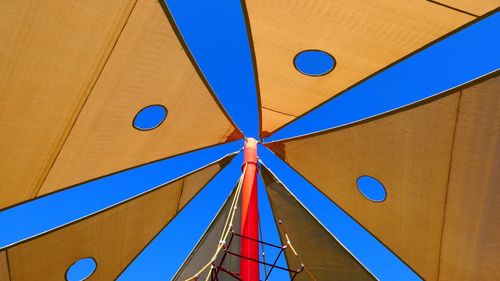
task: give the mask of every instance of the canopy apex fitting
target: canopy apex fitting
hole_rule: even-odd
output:
[[[245,166],[249,164],[253,164],[253,165],[257,166],[258,159],[257,154],[257,146],[258,142],[256,139],[252,138],[248,138],[245,140],[244,153],[244,159],[242,167],[242,170],[244,170]]]

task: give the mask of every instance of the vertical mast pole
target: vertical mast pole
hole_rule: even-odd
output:
[[[258,208],[257,175],[258,171],[257,162],[257,141],[252,138],[248,138],[245,143],[244,152],[244,158],[243,169],[246,165],[246,172],[244,176],[242,188],[242,200],[241,204],[242,208],[241,213],[241,235],[250,239],[241,238],[241,256],[259,261],[259,245],[257,240],[259,240],[258,227],[259,219]],[[259,263],[241,257],[240,262],[240,278],[244,281],[259,281]]]

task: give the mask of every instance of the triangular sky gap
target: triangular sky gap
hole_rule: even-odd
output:
[[[278,130],[264,142],[271,142],[298,137],[348,125],[410,105],[441,94],[449,93],[469,82],[490,75],[495,75],[499,68],[500,62],[500,38],[497,33],[500,26],[500,12],[495,11],[464,28],[368,79],[320,105]]]
[[[197,1],[175,0],[160,0],[167,16],[178,29],[178,35],[188,49],[189,54],[201,71],[209,86],[219,99],[230,116],[246,137],[259,137],[259,122],[257,84],[245,20],[245,16],[240,1]]]
[[[239,140],[231,143],[211,147],[204,149],[157,161],[112,174],[34,199],[13,207],[0,211],[0,228],[9,230],[0,232],[0,249],[6,248],[80,220],[130,200],[213,163],[240,149],[242,144]]]

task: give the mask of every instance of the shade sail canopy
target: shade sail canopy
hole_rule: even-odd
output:
[[[17,3],[2,4],[8,16],[1,19],[3,38],[11,38],[0,54],[4,57],[0,66],[0,77],[2,81],[2,114],[0,119],[8,137],[2,139],[0,208],[40,195],[101,176],[158,159],[226,141],[229,135],[237,130],[205,85],[187,56],[158,1],[120,1],[98,1],[87,3],[65,3],[47,6]],[[136,130],[132,125],[135,116],[142,108],[153,104],[161,104],[169,110],[166,119],[157,129],[149,131]],[[24,29],[9,28],[11,26],[29,26]]]
[[[476,18],[477,17],[430,1],[379,1],[367,3],[366,1],[266,1],[246,0],[246,4],[254,45],[260,88],[263,131],[271,132],[329,98],[336,95],[369,76]],[[318,49],[331,54],[336,60],[335,70],[324,76],[313,77],[302,74],[293,67],[293,59],[301,50]],[[463,1],[465,5],[480,7],[481,15],[500,6],[499,1],[487,1],[481,2]]]
[[[133,7],[133,1],[98,1],[75,3],[64,2],[36,3],[29,1],[1,2],[0,7],[2,14],[0,22],[0,35],[4,42],[0,51],[0,102],[2,106],[0,113],[0,123],[2,127],[0,171],[1,208],[35,196],[49,169],[91,89]]]
[[[38,2],[21,0],[0,2],[0,126],[0,235],[0,280],[63,280],[67,269],[80,259],[90,257],[98,263],[92,280],[114,280],[169,223],[226,164],[231,154],[211,162],[188,152],[215,152],[218,145],[244,137],[225,109],[240,123],[255,117],[253,127],[273,151],[324,194],[323,199],[343,209],[362,232],[377,242],[377,250],[384,249],[392,276],[401,275],[394,265],[398,263],[417,280],[493,280],[500,276],[499,172],[500,160],[500,88],[498,42],[493,35],[499,23],[500,0],[410,0],[222,1],[208,9],[199,2],[179,0],[106,0]],[[336,237],[326,223],[322,223],[264,166],[262,172],[283,245],[290,239],[300,258],[285,250],[288,266],[296,270],[304,262],[305,270],[294,280],[372,280],[379,277],[355,245],[357,259]],[[230,197],[174,278],[179,281],[192,275],[210,259],[229,211]],[[266,138],[293,121],[305,131],[299,135]],[[343,119],[338,117],[352,108],[362,102],[366,112]],[[329,121],[318,127],[308,126],[309,116],[322,116]],[[238,258],[227,257],[225,269],[238,272]],[[452,49],[465,40],[460,38],[476,38],[467,43],[478,48]],[[206,213],[211,219],[231,188],[230,184],[214,210]],[[432,44],[443,38],[452,39],[449,48],[442,44]],[[224,10],[227,20],[217,21],[217,10]],[[385,89],[380,74],[393,77]],[[241,251],[238,237],[230,247],[235,252]],[[447,81],[438,88],[431,75]],[[446,67],[423,73],[432,64]],[[240,219],[237,213],[232,226],[238,231]],[[443,58],[433,62],[428,52]],[[327,115],[304,115],[310,111]],[[23,215],[31,219],[14,222]],[[447,36],[459,30],[462,36]],[[414,98],[406,89],[416,89]],[[215,92],[226,102],[222,106]],[[428,76],[410,75],[418,71]],[[184,160],[192,166],[181,167]]]
[[[480,245],[493,245],[493,249],[498,249],[500,238],[495,230],[499,222],[491,217],[496,211],[494,206],[482,201],[498,197],[493,187],[496,177],[493,173],[493,167],[500,157],[498,149],[499,139],[497,132],[500,101],[497,94],[500,78],[496,77],[465,89],[458,93],[448,95],[380,117],[347,127],[273,144],[269,146],[327,196],[350,214],[413,268],[417,273],[429,280],[453,280],[448,274],[452,271],[458,275],[483,276],[487,279],[496,275],[495,270],[484,270],[493,266],[488,264],[496,259],[488,260],[492,250],[482,249]],[[356,180],[363,175],[374,177],[384,185],[387,192],[387,199],[380,203],[370,202],[356,188]],[[484,241],[476,246],[470,246],[464,251],[466,240]],[[446,261],[454,265],[453,270],[442,271]],[[473,143],[483,143],[475,149]]]
[[[94,258],[98,266],[92,277],[96,280],[113,280],[175,215],[179,212],[187,201],[191,200],[198,191],[229,162],[225,159],[189,175],[143,195],[135,199],[73,224],[64,227],[37,238],[7,249],[8,261],[11,280],[62,280],[68,267],[81,258],[90,257]]]
[[[304,271],[297,275],[294,280],[376,280],[330,233],[325,230],[325,229],[286,189],[266,168],[262,168],[262,174],[275,218],[275,220],[279,222],[278,229],[283,245],[287,245],[289,238],[294,251],[298,254],[298,258],[290,248],[285,253],[289,269],[297,270],[301,268],[302,262],[304,266]]]

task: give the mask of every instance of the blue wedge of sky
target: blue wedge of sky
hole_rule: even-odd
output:
[[[239,153],[229,164],[200,191],[183,209],[152,241],[136,258],[117,279],[118,281],[133,280],[146,280],[150,281],[161,280],[170,280],[181,266],[219,211],[235,186],[241,174],[241,164],[243,160],[242,153]],[[218,246],[214,244],[214,250]]]
[[[499,70],[500,66],[500,12],[496,12],[484,19],[444,39],[400,62],[345,92],[279,130],[264,141],[268,142],[290,138],[339,127],[347,125],[400,108],[436,95],[488,74]],[[328,74],[331,78],[335,80],[335,70]]]
[[[267,148],[260,144],[259,149],[261,159],[265,166],[269,168],[290,191],[324,226],[338,241],[342,244],[379,280],[422,280],[417,274],[381,243],[354,220],[346,213],[298,174],[290,167]],[[355,183],[352,188],[356,188]]]
[[[251,53],[242,6],[239,1],[226,0],[216,1],[192,0],[160,0],[165,2],[190,51],[211,87],[217,95],[228,113],[246,136],[258,138],[259,133],[259,119],[256,84]]]
[[[4,248],[89,216],[131,199],[144,193],[159,187],[184,175],[198,169],[240,149],[243,145],[243,141],[236,141],[231,143],[220,145],[162,160],[101,178],[21,204],[2,211],[0,213],[0,249]]]

